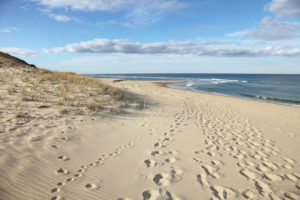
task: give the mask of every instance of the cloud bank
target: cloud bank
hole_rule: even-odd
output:
[[[284,40],[293,38],[299,36],[300,28],[300,24],[275,20],[268,16],[266,16],[261,20],[259,25],[257,29],[248,32],[247,36],[250,37],[258,39],[270,41],[273,40]]]
[[[300,55],[300,49],[285,49],[282,47],[274,47],[270,46],[262,48],[244,48],[236,47],[225,42],[213,41],[196,42],[192,41],[170,41],[166,42],[146,43],[142,43],[132,42],[125,40],[94,39],[94,40],[87,41],[78,43],[69,44],[63,47],[57,47],[49,49],[44,49],[44,53],[93,53],[100,54],[111,53],[134,54],[148,55],[163,54],[170,54],[189,55],[204,56],[227,57],[248,57],[271,56],[296,56]],[[228,44],[225,48],[224,44]]]
[[[6,47],[0,47],[0,51],[4,52],[17,57],[30,57],[35,56],[38,54],[35,51],[27,49],[22,48]]]
[[[269,16],[266,16],[262,18],[263,19],[259,22],[258,26],[252,29],[247,29],[231,33],[225,34],[226,37],[244,37],[257,39],[265,41],[271,41],[288,40],[299,37],[300,35],[300,25],[299,23],[284,21],[280,21]]]
[[[298,0],[272,0],[272,2],[266,5],[265,9],[270,12],[274,13],[278,17],[300,17],[300,1]]]
[[[93,11],[115,11],[126,8],[133,7],[143,7],[147,8],[156,9],[166,10],[183,6],[184,4],[179,2],[176,0],[108,0],[67,0],[63,1],[53,0],[33,0],[35,1],[42,5],[47,7],[51,9],[62,8],[74,10]]]

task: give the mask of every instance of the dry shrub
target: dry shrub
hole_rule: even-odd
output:
[[[7,88],[7,92],[9,95],[13,95],[12,94],[17,92],[17,91],[15,86],[11,86]]]
[[[24,118],[28,116],[26,113],[19,111],[18,111],[15,116],[17,118]]]
[[[95,112],[99,111],[102,107],[101,102],[91,101],[86,104],[87,109]]]
[[[107,93],[119,99],[126,97],[125,96],[119,89],[111,87],[110,87],[105,91],[109,92]]]
[[[37,95],[32,91],[29,92],[26,88],[23,88],[22,91],[21,96],[21,100],[24,101],[37,101],[38,99]]]
[[[67,109],[64,108],[59,111],[59,112],[61,115],[68,114],[70,111]]]

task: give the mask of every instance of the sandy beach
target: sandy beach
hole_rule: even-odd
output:
[[[300,200],[300,0],[0,0],[0,200]]]
[[[40,119],[31,123],[15,123],[15,127],[7,127],[0,135],[0,199],[52,199],[109,199],[135,200],[216,199],[300,199],[300,153],[299,149],[300,139],[300,108],[180,90],[168,88],[154,82],[142,81],[127,81],[115,82],[107,78],[106,83],[115,87],[141,96],[145,102],[141,109],[129,105],[126,112],[98,115],[72,115],[67,117]],[[1,115],[1,124],[11,120],[2,110]]]

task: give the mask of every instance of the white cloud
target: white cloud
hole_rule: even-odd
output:
[[[63,1],[59,0],[34,0],[45,6],[51,9],[60,8],[65,8],[75,10],[96,11],[110,11],[121,8],[121,7],[126,5],[127,4],[134,2],[133,0],[86,0],[67,0]]]
[[[8,28],[2,29],[0,32],[9,33],[9,32],[18,31],[19,29],[14,27],[10,27]]]
[[[63,8],[75,10],[94,11],[114,11],[126,8],[139,7],[143,7],[154,8],[162,10],[175,9],[173,8],[179,7],[183,5],[184,4],[179,2],[176,0],[144,0],[67,0],[63,1],[59,0],[33,0],[51,9],[59,8]]]
[[[153,1],[147,0],[143,0],[139,2],[141,3],[135,3],[136,6],[126,15],[126,18],[130,21],[135,24],[151,24],[159,21],[167,15],[174,12],[187,6],[186,4],[179,2],[175,0],[151,0]]]
[[[267,16],[266,15],[260,22],[258,26],[252,29],[249,29],[235,32],[231,33],[225,34],[226,37],[244,37],[253,38],[266,41],[272,41],[285,40],[285,41],[290,39],[297,38],[300,34],[300,24],[298,23],[289,22],[285,21],[280,21],[276,19],[272,19],[271,17]]]
[[[247,36],[263,40],[270,40],[268,41],[275,40],[284,40],[293,38],[299,35],[300,29],[300,24],[275,20],[268,16],[265,16],[261,21],[257,29],[248,32]]]
[[[249,32],[249,30],[241,30],[243,31],[239,31],[231,33],[225,34],[226,37],[239,37],[247,35]]]
[[[123,26],[129,28],[135,28],[135,25],[131,23],[127,22],[121,23],[122,25]]]
[[[51,12],[48,16],[56,20],[57,21],[67,22],[71,20],[71,18],[65,15],[57,15],[52,13]]]
[[[27,49],[22,48],[6,47],[0,47],[0,51],[10,54],[17,57],[30,57],[35,56],[38,54],[35,51]]]
[[[94,39],[94,40],[87,41],[78,43],[69,44],[63,47],[57,47],[50,49],[44,49],[44,52],[49,53],[95,53],[100,54],[111,53],[134,54],[146,55],[167,54],[192,55],[201,56],[229,57],[247,57],[270,56],[276,55],[277,56],[293,56],[300,55],[300,49],[288,49],[281,47],[252,48],[244,48],[236,47],[227,43],[226,47],[224,47],[225,42],[211,41],[204,41],[200,42],[188,41],[170,41],[166,42],[146,43],[136,43],[125,40]]]
[[[46,15],[53,19],[55,19],[57,21],[63,22],[67,22],[72,20],[73,19],[66,15],[61,15],[53,13],[50,9],[38,9],[41,13]]]
[[[174,12],[181,8],[185,7],[186,3],[179,2],[179,0],[67,0],[63,1],[59,0],[32,0],[46,7],[47,10],[50,11],[56,9],[75,10],[88,11],[92,11],[113,12],[124,11],[124,15],[127,20],[129,24],[150,24],[161,20],[164,16]]]
[[[300,17],[300,1],[298,0],[272,0],[272,2],[266,5],[265,8],[266,10],[276,14],[277,17]]]

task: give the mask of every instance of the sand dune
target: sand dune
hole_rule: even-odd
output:
[[[123,81],[117,83],[109,82],[114,86],[144,96],[146,100],[145,110],[130,109],[127,114],[111,115],[96,117],[85,117],[76,115],[60,124],[50,119],[42,124],[28,124],[24,127],[0,134],[0,199],[110,199],[135,200],[220,199],[300,199],[300,157],[299,153],[300,135],[300,109],[292,107],[178,90],[162,87],[150,82]]]

